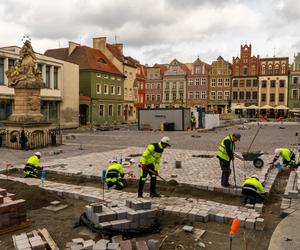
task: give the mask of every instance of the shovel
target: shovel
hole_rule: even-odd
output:
[[[149,169],[148,170],[149,172],[156,175],[167,184],[171,186],[177,186],[178,184],[178,182],[176,180],[172,179],[168,181],[153,171]]]

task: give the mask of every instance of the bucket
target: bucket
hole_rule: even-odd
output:
[[[283,168],[282,167],[281,163],[280,162],[276,162],[275,164],[275,168],[279,171],[277,172],[281,172]]]

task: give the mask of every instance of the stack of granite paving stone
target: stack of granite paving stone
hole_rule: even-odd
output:
[[[106,205],[102,203],[93,203],[85,207],[85,213],[87,217],[92,223],[100,226],[100,228],[107,229],[111,229],[120,231],[124,231],[132,229],[146,228],[154,224],[156,217],[157,209],[151,209],[151,201],[146,200],[142,199],[138,199],[132,198],[133,199],[128,199],[124,202],[112,202]]]
[[[289,176],[289,177],[285,190],[281,205],[280,213],[283,218],[294,212],[299,204],[298,188],[297,179],[298,181],[298,176],[297,172],[293,171],[292,171]]]
[[[6,193],[8,192],[4,189],[0,189],[0,230],[8,228],[14,226],[19,225],[25,222],[26,222],[26,201],[22,199],[17,200],[13,200],[14,196],[14,194]]]

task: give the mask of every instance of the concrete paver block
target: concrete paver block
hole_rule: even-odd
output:
[[[144,241],[137,241],[136,244],[136,250],[148,250],[148,247],[146,242]]]
[[[217,213],[216,216],[216,222],[223,223],[224,223],[224,214],[222,213]]]
[[[254,207],[255,211],[261,214],[263,211],[264,205],[261,203],[256,203]]]
[[[108,243],[107,248],[107,250],[118,250],[120,246],[120,244],[118,243]]]
[[[84,240],[83,246],[84,250],[92,250],[93,249],[93,245],[95,245],[95,242],[92,240],[86,240],[85,242]]]
[[[247,218],[245,222],[245,228],[250,229],[254,229],[255,227],[255,219],[251,219]]]
[[[289,191],[288,192],[288,198],[293,199],[298,199],[298,191],[296,190],[291,190]]]
[[[194,227],[186,225],[181,229],[186,232],[191,233],[193,232]]]
[[[159,244],[160,244],[158,240],[150,239],[150,241],[149,239],[147,243],[149,250],[159,250]]]
[[[262,231],[264,228],[264,219],[262,218],[257,218],[255,224],[255,229],[258,230]]]

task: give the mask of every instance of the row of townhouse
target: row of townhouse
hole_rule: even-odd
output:
[[[289,57],[279,57],[261,58],[258,56],[252,56],[252,45],[241,45],[240,52],[240,57],[233,57],[231,64],[220,56],[210,65],[202,61],[198,58],[192,63],[181,63],[175,59],[169,64],[162,65],[156,64],[152,67],[147,67],[147,73],[145,95],[145,108],[190,107],[201,107],[206,111],[212,111],[220,113],[226,113],[229,109],[242,110],[249,106],[254,108],[247,111],[256,113],[255,109],[254,105],[272,113],[277,108],[282,111],[288,107],[291,109],[300,108],[300,87],[299,83],[300,69],[300,54],[295,56],[293,64],[289,67]]]

